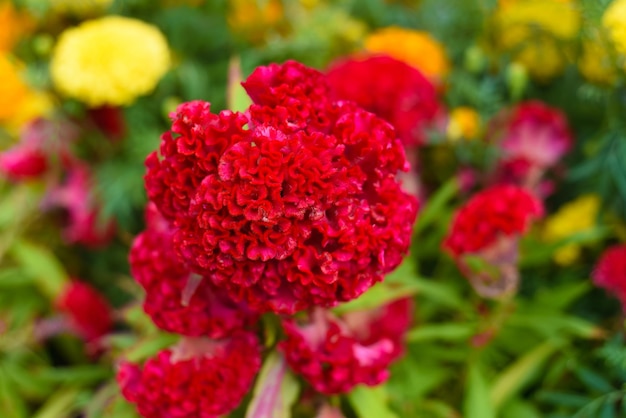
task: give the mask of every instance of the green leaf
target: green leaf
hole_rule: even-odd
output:
[[[62,291],[64,287],[69,280],[67,273],[60,262],[53,253],[44,247],[24,240],[20,240],[15,242],[9,251],[11,255],[21,266],[26,273],[35,280],[39,289],[45,295],[51,300],[55,300]]]
[[[370,418],[374,417],[379,418],[399,418],[388,406],[384,386],[373,387],[375,388],[359,385],[346,395],[349,401],[359,418]]]
[[[604,377],[593,371],[583,366],[575,368],[575,372],[579,379],[589,388],[595,391],[602,393],[606,393],[610,392],[614,390],[613,386]]]
[[[453,177],[440,187],[428,200],[426,204],[420,211],[414,230],[414,234],[418,234],[421,232],[436,220],[445,207],[458,193],[459,187],[457,179]]]
[[[435,340],[454,341],[464,341],[476,333],[476,324],[468,323],[447,323],[443,324],[421,325],[408,332],[406,339],[409,342],[419,342]]]
[[[168,347],[178,342],[179,336],[174,334],[160,333],[155,336],[144,339],[140,341],[124,353],[122,357],[133,363],[139,363],[155,354],[159,351]]]
[[[332,310],[339,315],[349,312],[367,310],[373,309],[391,302],[395,300],[414,295],[418,292],[419,286],[416,284],[407,284],[391,286],[384,283],[378,283],[358,298],[346,303],[340,305]]]
[[[518,359],[500,374],[491,389],[490,398],[494,408],[498,409],[509,399],[521,391],[531,380],[541,368],[547,359],[559,349],[561,346],[553,341],[546,341]]]
[[[51,396],[32,418],[69,418],[75,408],[76,402],[80,394],[79,388],[71,388],[67,387],[61,389]]]
[[[478,362],[471,362],[468,367],[466,385],[466,395],[464,401],[464,417],[496,418],[496,415],[492,400],[489,394],[489,389],[488,384],[479,367]]]
[[[113,376],[113,371],[108,367],[92,365],[84,365],[86,366],[63,367],[45,368],[36,373],[35,376],[45,382],[58,383],[68,383],[79,385],[86,385],[105,380]]]
[[[293,374],[288,368],[283,356],[274,350],[266,359],[261,370],[253,391],[253,397],[247,409],[245,418],[287,418],[291,417],[291,407],[296,400],[299,392],[299,383]]]
[[[0,410],[4,416],[15,418],[28,418],[29,416],[25,402],[19,394],[15,392],[14,388],[8,380],[8,378],[0,366]]]
[[[229,62],[228,73],[227,96],[227,108],[235,112],[244,112],[253,102],[241,84],[243,77],[241,67],[241,60],[239,56],[232,56]]]

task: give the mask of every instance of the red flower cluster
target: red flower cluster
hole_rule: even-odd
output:
[[[376,385],[386,380],[389,375],[388,366],[403,353],[403,339],[411,319],[412,305],[410,299],[403,299],[373,311],[348,313],[340,319],[321,309],[313,311],[309,324],[299,325],[292,319],[284,320],[283,325],[287,338],[279,345],[290,367],[305,378],[315,390],[327,394],[335,394],[349,392],[356,384]]]
[[[327,72],[328,81],[331,87],[332,95],[337,99],[354,101],[360,106],[391,123],[405,146],[419,145],[425,143],[425,130],[434,124],[436,118],[441,110],[434,85],[416,69],[403,62],[387,56],[372,56],[362,59],[355,58],[342,60],[331,65]]]
[[[76,280],[72,280],[60,295],[56,303],[59,310],[67,314],[70,326],[74,331],[88,342],[96,340],[110,332],[113,326],[112,312],[107,300],[97,291],[88,284],[84,282]]]
[[[596,285],[605,289],[619,299],[622,304],[624,311],[626,311],[626,245],[622,244],[611,247],[606,250],[598,261],[592,274],[593,281]]]
[[[173,233],[166,220],[162,218],[153,204],[149,204],[146,210],[147,229],[136,237],[130,252],[131,274],[142,286],[146,292],[144,303],[144,309],[158,327],[166,331],[189,336],[208,336],[212,338],[222,338],[255,322],[258,317],[242,305],[234,302],[208,280],[191,272],[179,259],[172,246]]]
[[[399,264],[408,247],[418,204],[414,198],[403,192],[396,178],[397,172],[408,168],[402,147],[389,124],[349,102],[337,102],[330,99],[326,78],[321,73],[290,60],[284,64],[257,68],[243,85],[254,102],[245,114],[229,112],[211,113],[209,103],[196,101],[181,105],[173,115],[172,129],[163,135],[160,150],[147,157],[146,187],[150,199],[173,227],[173,247],[193,272],[206,278],[236,301],[242,301],[258,312],[290,313],[313,306],[331,306],[357,297]]]
[[[222,416],[235,409],[250,388],[251,384],[261,365],[260,346],[255,335],[242,331],[234,334],[228,341],[214,341],[205,339],[185,340],[182,345],[171,350],[165,350],[147,361],[142,369],[136,365],[124,362],[118,371],[117,379],[125,398],[135,404],[142,417],[147,418],[178,417],[182,418],[193,417],[211,418]]]
[[[543,215],[543,207],[541,202],[529,192],[522,188],[511,185],[499,185],[485,189],[475,195],[457,212],[449,232],[443,243],[444,248],[456,256],[469,253],[475,253],[486,248],[495,242],[498,237],[502,235],[509,236],[526,232],[532,220]]]

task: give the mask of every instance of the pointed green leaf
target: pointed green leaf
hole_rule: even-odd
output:
[[[243,77],[241,67],[241,60],[239,56],[234,56],[229,60],[228,74],[227,97],[227,105],[228,109],[238,112],[244,112],[252,103],[252,101],[241,84]]]
[[[388,406],[384,386],[374,387],[375,388],[359,385],[354,388],[347,396],[350,403],[359,418],[370,418],[374,417],[379,418],[399,418]]]
[[[489,395],[489,389],[488,384],[479,367],[476,362],[472,362],[469,366],[467,374],[464,404],[464,417],[496,418],[495,410],[491,399]]]
[[[15,242],[10,249],[10,254],[22,267],[25,273],[35,280],[39,289],[51,300],[55,300],[58,296],[69,279],[65,270],[60,262],[53,253],[44,247],[24,240],[20,240]]]

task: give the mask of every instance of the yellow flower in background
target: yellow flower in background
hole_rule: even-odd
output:
[[[29,33],[33,25],[33,21],[27,14],[16,11],[12,4],[12,2],[8,0],[0,0],[0,52],[6,51],[10,51],[20,39],[20,38]]]
[[[72,15],[80,17],[85,17],[97,15],[102,13],[112,4],[113,0],[48,0],[49,6],[50,7],[49,12],[56,14],[63,14]]]
[[[602,20],[602,24],[606,31],[616,51],[622,58],[621,66],[624,67],[623,57],[626,56],[626,0],[614,0],[605,11]]]
[[[460,139],[475,139],[479,134],[481,126],[481,120],[480,116],[476,110],[470,107],[466,107],[458,107],[452,110],[449,115],[449,118],[446,130],[449,139],[456,141]]]
[[[21,77],[22,67],[17,61],[5,54],[0,54],[0,92],[0,124],[6,129],[11,132],[17,132],[23,124],[37,117],[48,113],[52,108],[51,99],[44,93],[35,91],[28,86]]]
[[[546,81],[562,72],[567,61],[568,51],[565,44],[574,40],[579,31],[581,18],[575,2],[570,0],[507,0],[500,2],[494,16],[496,42],[499,49],[512,53],[516,61],[525,66],[533,78]]]
[[[613,52],[607,44],[597,34],[592,38],[584,41],[582,45],[582,53],[578,61],[578,67],[583,76],[588,80],[595,83],[609,85],[613,84],[617,77],[616,67],[612,55]]]
[[[583,195],[575,200],[564,205],[553,215],[547,219],[544,228],[544,237],[548,242],[555,242],[570,237],[575,234],[587,231],[594,228],[600,205],[600,201],[597,195]],[[581,248],[580,244],[568,244],[559,248],[554,255],[554,260],[561,265],[569,265],[576,261],[580,254]]]
[[[107,105],[124,105],[132,103],[137,97],[151,92],[170,66],[170,55],[166,39],[157,27],[136,19],[117,16],[108,16],[98,19],[87,21],[76,27],[65,30],[61,35],[53,52],[50,67],[52,79],[57,90],[64,95],[80,100],[92,107]]]
[[[282,2],[279,0],[231,0],[229,3],[228,23],[233,31],[249,41],[253,43],[262,43],[265,39],[267,32],[278,27],[284,18]]]
[[[394,26],[381,29],[369,35],[365,41],[365,49],[373,53],[382,53],[402,61],[416,68],[437,85],[443,80],[449,71],[450,65],[442,45],[426,32],[407,29]]]

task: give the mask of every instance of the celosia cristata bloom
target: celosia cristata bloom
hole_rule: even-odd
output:
[[[138,412],[143,418],[190,417],[216,418],[224,415],[235,409],[249,390],[261,364],[260,348],[256,335],[241,331],[228,340],[214,340],[204,339],[184,340],[182,344],[170,350],[162,351],[145,363],[142,368],[130,363],[123,363],[118,370],[117,379],[124,397],[130,402],[135,404]]]
[[[216,287],[226,290],[233,299],[247,303],[254,310],[290,313],[313,306],[331,306],[357,297],[399,264],[407,250],[417,209],[417,200],[402,191],[395,174],[408,168],[402,147],[389,124],[350,102],[336,102],[329,99],[329,87],[323,74],[292,61],[257,68],[243,85],[254,103],[245,114],[223,111],[218,114],[210,113],[210,103],[197,101],[182,104],[173,115],[172,129],[163,135],[159,153],[153,152],[147,159],[146,189],[149,197],[174,228],[174,246],[183,261],[196,273],[208,278]]]
[[[45,172],[48,166],[47,158],[45,154],[38,148],[22,144],[19,144],[10,149],[0,153],[0,171],[5,175],[12,180],[17,181],[37,178]]]
[[[67,315],[70,327],[75,332],[87,341],[94,341],[110,332],[113,326],[113,319],[112,310],[107,300],[95,289],[88,284],[84,282],[76,280],[72,280],[66,287],[59,296],[57,303],[58,309]]]
[[[419,145],[425,142],[426,130],[433,125],[440,109],[435,88],[419,71],[399,60],[386,56],[375,56],[360,59],[356,58],[344,59],[331,65],[327,72],[327,78],[331,88],[332,96],[338,99],[354,101],[360,106],[391,123],[405,146]]]
[[[526,67],[532,76],[541,80],[549,79],[559,74],[563,69],[567,60],[568,49],[563,46],[568,42],[572,42],[577,35],[580,27],[580,13],[575,2],[570,0],[515,0],[500,3],[494,16],[495,28],[494,38],[499,49],[512,53],[515,60]]]
[[[570,237],[575,234],[589,231],[595,226],[600,206],[600,198],[596,195],[584,195],[564,205],[555,213],[547,219],[544,228],[544,238],[549,241],[554,242]],[[568,265],[573,263],[579,257],[581,250],[580,244],[568,244],[556,250],[553,257],[556,262],[562,265]]]
[[[87,21],[76,27],[65,30],[61,35],[54,50],[50,65],[51,76],[58,91],[66,96],[80,100],[92,107],[107,105],[124,105],[133,102],[137,97],[148,93],[153,90],[170,65],[169,49],[165,38],[158,28],[139,20],[118,16],[109,16],[98,19]]]
[[[358,384],[377,385],[389,378],[389,365],[403,353],[403,340],[411,319],[411,300],[403,299],[370,312],[354,312],[346,315],[342,318],[336,318],[327,311],[316,309],[306,324],[300,324],[294,319],[283,320],[283,327],[287,339],[279,344],[280,349],[284,352],[286,361],[293,370],[304,377],[316,391],[326,394],[346,393]]]
[[[611,294],[618,298],[622,304],[624,311],[626,311],[626,245],[622,244],[610,247],[604,252],[598,261],[592,274],[593,280],[596,286],[604,288]]]
[[[244,306],[234,302],[208,280],[190,271],[179,259],[172,246],[173,231],[168,223],[158,212],[154,204],[149,204],[146,211],[147,229],[135,238],[130,253],[130,263],[132,276],[139,282],[146,292],[146,297],[143,305],[145,311],[159,328],[175,333],[191,336],[208,336],[212,338],[221,338],[254,322],[257,317]]]
[[[459,209],[454,218],[448,234],[444,241],[443,246],[455,256],[466,254],[476,253],[494,244],[499,236],[523,235],[528,229],[532,220],[539,218],[543,213],[543,207],[540,201],[525,189],[511,185],[498,185],[483,190],[475,195]]]
[[[556,164],[572,146],[573,139],[566,116],[559,109],[553,108],[539,101],[534,100],[520,103],[511,109],[507,109],[496,116],[490,128],[489,140],[498,144],[504,155],[505,160],[514,160],[523,159],[531,165],[544,170]]]
[[[431,81],[438,85],[445,79],[450,67],[443,45],[426,32],[392,26],[376,30],[365,39],[365,49],[374,54],[384,54],[404,62],[417,69]]]

